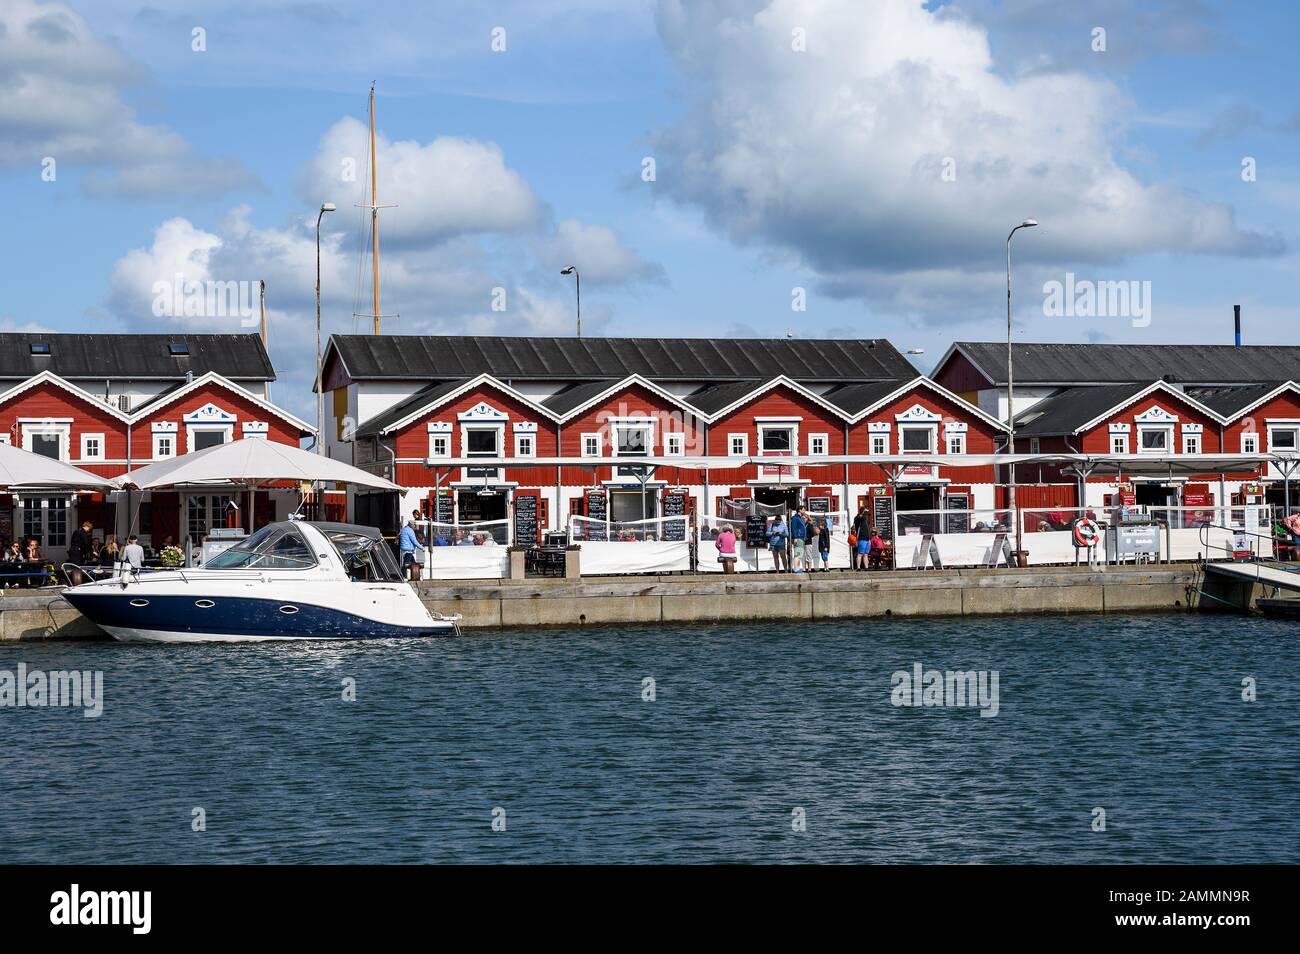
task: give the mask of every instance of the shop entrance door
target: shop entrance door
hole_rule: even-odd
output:
[[[918,511],[930,511],[939,509],[939,487],[908,487],[900,485],[895,488],[894,500],[900,534],[917,533],[936,533],[939,521],[937,513],[914,513]]]
[[[800,487],[768,487],[754,487],[754,498],[758,503],[770,506],[784,506],[787,512],[792,511],[801,504],[802,491]]]

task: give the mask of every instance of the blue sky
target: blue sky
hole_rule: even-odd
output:
[[[1016,337],[1028,341],[1229,342],[1232,303],[1244,305],[1246,341],[1296,343],[1300,111],[1291,45],[1300,15],[1290,3],[1255,3],[1245,12],[1204,0],[1128,3],[721,0],[717,3],[649,2],[411,3],[7,2],[0,14],[0,79],[12,91],[0,107],[0,174],[11,222],[0,238],[9,276],[0,299],[0,328],[71,331],[240,330],[237,317],[154,315],[152,285],[183,268],[188,280],[267,280],[273,356],[285,382],[275,397],[298,412],[310,408],[315,210],[322,200],[341,206],[325,223],[325,330],[352,331],[364,237],[354,207],[364,183],[342,182],[338,164],[356,151],[370,81],[377,82],[381,202],[398,203],[380,218],[385,307],[402,311],[387,331],[571,334],[572,286],[557,271],[572,258],[582,271],[585,334],[889,337],[928,370],[952,339],[997,339],[1005,333],[1005,232],[1027,215],[1042,224],[1016,236]],[[1043,314],[1043,285],[1070,272],[1080,280],[1150,282],[1150,324],[1109,316],[1063,319]],[[791,310],[793,289],[806,289],[806,311]],[[641,180],[644,158],[655,159],[655,181]],[[495,288],[505,289],[506,310],[491,310]],[[45,158],[56,159],[54,181],[41,179]],[[1254,160],[1255,180],[1242,181],[1242,160]],[[505,30],[505,51],[491,49],[496,27]]]

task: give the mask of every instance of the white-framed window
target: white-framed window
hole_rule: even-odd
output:
[[[189,452],[210,448],[229,442],[233,437],[233,425],[225,424],[189,424],[186,426]]]
[[[70,441],[71,421],[25,421],[21,423],[22,433],[23,449],[56,460],[67,462],[70,455]]]
[[[461,427],[463,456],[469,458],[479,457],[489,459],[502,457],[504,453],[503,442],[504,424],[467,425],[462,423]],[[493,467],[472,467],[468,466],[463,468],[463,479],[468,481],[475,480],[501,480],[501,469]]]
[[[874,456],[884,456],[888,454],[888,434],[879,433],[870,435],[870,453]]]
[[[612,423],[612,446],[614,457],[629,457],[650,456],[654,445],[654,427],[652,421],[620,421]]]
[[[728,434],[728,452],[730,456],[748,456],[748,434],[740,433]]]
[[[684,433],[678,432],[672,432],[664,434],[664,456],[684,456],[685,437]]]
[[[451,458],[451,434],[447,432],[430,432],[429,439],[428,457],[432,458],[443,459]]]
[[[1202,435],[1198,433],[1183,433],[1183,442],[1182,453],[1187,454],[1198,454],[1202,453]]]
[[[1259,436],[1258,432],[1243,432],[1241,435],[1241,445],[1240,452],[1244,454],[1251,454],[1259,452]]]
[[[1268,447],[1271,452],[1296,453],[1300,448],[1300,423],[1289,423],[1283,424],[1268,424]]]
[[[601,435],[597,432],[586,432],[581,434],[581,456],[586,457],[601,457]]]
[[[1138,426],[1138,454],[1166,454],[1172,452],[1172,443],[1173,427],[1164,425],[1155,425],[1151,426]]]
[[[824,433],[814,433],[808,435],[808,453],[812,456],[824,456],[828,454],[829,442],[828,434]]]
[[[796,453],[797,431],[793,425],[759,425],[759,455],[787,455]]]
[[[1111,454],[1129,454],[1129,448],[1128,435],[1121,433],[1113,433],[1111,436]]]
[[[86,461],[95,460],[103,460],[105,455],[104,433],[83,433],[80,440],[81,448],[81,459]]]
[[[955,432],[946,435],[947,449],[948,454],[966,454],[966,433]],[[1037,453],[1036,445],[1037,439],[1031,439],[1031,452]]]
[[[530,433],[517,433],[515,436],[515,457],[531,458],[536,456],[536,446],[535,435]]]
[[[158,460],[171,458],[176,456],[176,433],[153,433],[153,459]]]
[[[934,449],[936,428],[931,425],[908,425],[904,424],[899,426],[900,453],[933,453]]]

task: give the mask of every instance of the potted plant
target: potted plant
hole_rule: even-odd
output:
[[[173,545],[163,548],[160,553],[160,559],[163,565],[170,568],[176,568],[181,567],[184,563],[184,554],[181,548]]]

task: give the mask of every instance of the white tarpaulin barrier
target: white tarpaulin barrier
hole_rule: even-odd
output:
[[[681,516],[624,522],[598,520],[572,515],[569,526],[569,540],[580,547],[581,575],[657,574],[689,571],[691,567],[689,517]]]
[[[509,577],[509,561],[507,547],[489,544],[485,545],[449,546],[435,546],[428,549],[425,565],[425,577],[429,579],[503,579]]]
[[[729,526],[737,536],[736,549],[736,572],[760,572],[774,570],[774,561],[769,547],[752,548],[745,543],[747,521],[744,513],[732,517],[702,516],[697,551],[697,568],[700,573],[723,572],[723,566],[718,560],[716,537],[724,526]],[[852,565],[847,537],[847,515],[842,512],[830,513],[811,513],[812,520],[827,520],[831,526],[830,565],[831,569],[848,569]],[[819,569],[822,563],[819,556],[816,564]],[[767,516],[766,521],[770,526],[771,517]]]

